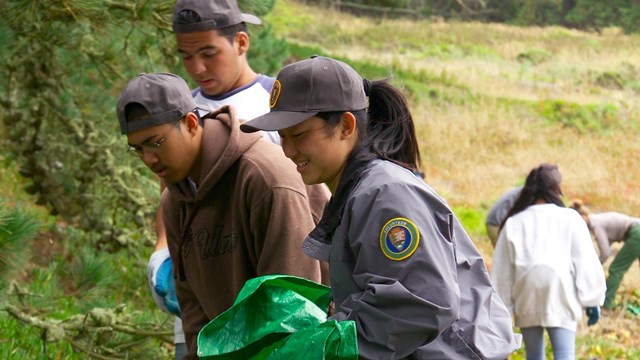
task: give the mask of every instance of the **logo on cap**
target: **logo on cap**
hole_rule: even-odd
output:
[[[380,234],[380,244],[383,254],[388,258],[396,261],[405,259],[409,257],[415,252],[418,247],[420,239],[420,234],[415,224],[406,218],[395,218],[388,221],[383,227]]]
[[[270,93],[270,107],[272,110],[275,106],[279,98],[281,90],[281,84],[279,80],[275,80]]]

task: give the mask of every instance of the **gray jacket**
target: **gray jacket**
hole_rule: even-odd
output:
[[[486,224],[497,226],[500,226],[520,194],[523,186],[519,186],[509,190],[502,195],[491,208],[488,213],[486,219]]]
[[[360,357],[366,359],[504,359],[519,347],[520,337],[513,333],[511,316],[492,286],[482,257],[444,200],[420,179],[404,168],[384,160],[373,160],[349,196],[339,225],[331,238],[330,265],[331,284],[336,308],[335,320],[354,320],[357,326]]]

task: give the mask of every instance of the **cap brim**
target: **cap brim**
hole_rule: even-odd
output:
[[[246,23],[255,24],[253,25],[258,25],[262,24],[261,20],[256,16],[249,14],[241,13],[241,20]]]
[[[240,125],[240,129],[244,132],[250,133],[262,130],[265,131],[276,131],[288,128],[298,124],[318,114],[315,112],[300,112],[278,111],[273,111],[255,118]]]

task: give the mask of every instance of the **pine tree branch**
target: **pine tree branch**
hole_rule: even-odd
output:
[[[144,338],[152,337],[167,343],[173,343],[167,338],[172,335],[173,331],[161,331],[145,329],[122,321],[124,306],[119,306],[114,309],[95,308],[87,313],[74,315],[65,320],[45,319],[33,316],[11,305],[6,305],[4,309],[11,316],[23,323],[42,330],[45,343],[51,342],[66,341],[70,343],[81,351],[99,359],[115,359],[100,354],[115,353],[113,349],[127,348],[139,341],[122,344],[108,348],[99,346],[101,353],[89,349],[83,342],[94,341],[96,334],[107,333],[121,333]],[[82,341],[76,341],[80,337]]]
[[[93,358],[103,360],[120,360],[123,358],[110,357],[97,354],[89,349],[86,348],[79,343],[71,339],[67,340],[70,342],[73,347],[81,352],[86,354]]]

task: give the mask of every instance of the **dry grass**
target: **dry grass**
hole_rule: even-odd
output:
[[[484,99],[466,104],[413,103],[412,110],[418,123],[429,181],[453,203],[477,207],[492,201],[510,186],[522,181],[528,170],[541,162],[558,163],[565,178],[565,191],[569,197],[580,197],[597,209],[610,209],[628,213],[640,213],[640,197],[628,197],[638,189],[639,168],[634,166],[633,159],[640,149],[636,134],[582,134],[555,126],[542,126],[529,109],[503,105],[502,99],[533,102],[552,99],[574,102],[580,104],[605,103],[623,107],[631,122],[639,122],[640,106],[637,92],[628,89],[614,90],[597,87],[591,84],[595,75],[608,71],[620,71],[629,64],[640,64],[640,49],[637,37],[625,36],[615,29],[606,30],[601,35],[554,27],[546,28],[521,28],[497,24],[424,22],[401,20],[373,20],[311,7],[290,1],[280,2],[270,18],[278,33],[289,40],[321,47],[331,54],[391,67],[399,65],[412,70],[423,69],[432,74],[445,74]],[[518,55],[531,50],[545,51],[550,57],[539,65],[521,63],[516,59]],[[290,14],[302,14],[304,26],[280,28],[275,20],[291,21]]]
[[[640,167],[636,165],[640,150],[640,100],[640,37],[623,35],[618,29],[606,29],[602,34],[582,32],[555,27],[541,28],[522,28],[498,24],[456,23],[398,20],[374,20],[312,7],[288,0],[279,2],[268,20],[285,39],[323,49],[326,54],[393,68],[425,72],[437,78],[445,78],[468,91],[468,97],[451,101],[447,100],[447,84],[423,84],[443,90],[445,97],[431,101],[427,95],[412,103],[412,112],[417,123],[427,181],[454,206],[475,209],[483,216],[489,206],[507,189],[522,182],[530,169],[542,162],[558,163],[564,178],[563,187],[568,199],[580,198],[595,211],[610,210],[640,216]],[[624,124],[610,130],[585,132],[542,121],[531,105],[548,100],[572,103],[580,105],[597,104],[617,107]],[[595,339],[622,343],[623,347],[640,348],[640,341],[634,334],[640,327],[639,320],[622,310],[606,315],[597,327],[579,329],[579,336],[590,338],[579,352],[595,358],[612,358],[606,352],[600,353]],[[640,268],[635,264],[624,280],[622,293],[631,296],[640,289]],[[619,74],[627,84],[622,87],[598,85],[597,78],[608,73]],[[479,249],[490,259],[492,249],[485,235],[471,231]],[[300,26],[281,26],[296,21]]]

